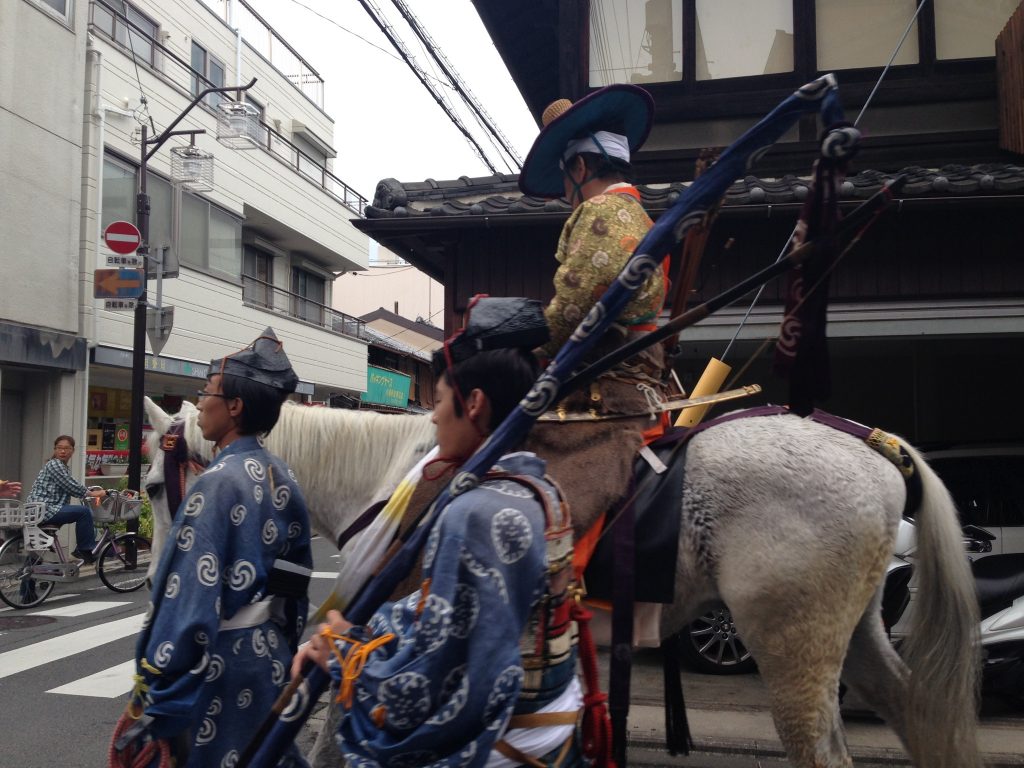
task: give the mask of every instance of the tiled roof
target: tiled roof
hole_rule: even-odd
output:
[[[367,324],[363,329],[366,339],[373,345],[389,349],[404,355],[410,356],[427,363],[431,362],[431,353],[427,351],[415,349],[410,346],[397,341],[389,336],[376,330]]]
[[[371,219],[425,217],[481,216],[550,213],[568,213],[571,207],[563,200],[549,200],[523,195],[519,192],[515,175],[504,174],[477,178],[463,177],[453,180],[404,183],[385,178],[378,185],[373,203],[365,209],[366,217]],[[952,165],[937,169],[909,167],[898,172],[908,178],[900,193],[901,198],[942,198],[966,196],[997,196],[1024,192],[1024,168],[1007,163],[969,166]],[[810,178],[788,175],[777,179],[748,176],[735,182],[724,195],[723,206],[800,203],[807,197]],[[847,178],[842,185],[841,197],[853,201],[868,198],[896,174],[865,170]],[[690,183],[638,185],[645,208],[652,211],[663,210],[670,206]]]

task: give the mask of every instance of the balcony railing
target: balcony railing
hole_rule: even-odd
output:
[[[322,110],[324,103],[324,81],[314,69],[262,17],[243,0],[239,0],[237,25],[231,18],[230,0],[201,0],[233,30],[236,26],[241,30],[242,37],[251,48],[269,62],[311,101]]]
[[[130,20],[113,4],[104,0],[94,0],[90,5],[90,30],[99,32],[123,49],[126,55],[133,56],[133,52],[123,40],[110,37],[105,25],[114,17],[121,26],[131,29],[130,36],[136,47],[136,61],[188,97],[208,87],[222,87],[225,83],[214,83]],[[262,148],[328,194],[358,216],[362,216],[368,200],[329,171],[325,165],[310,157],[284,136],[261,120],[261,142]],[[210,103],[201,103],[201,107],[214,112],[221,95],[211,95]],[[145,40],[144,49],[152,54],[148,58],[138,54],[139,42]]]
[[[365,322],[337,311],[321,303],[287,290],[255,277],[242,274],[243,300],[246,304],[291,317],[337,333],[366,341],[370,340],[365,331]]]

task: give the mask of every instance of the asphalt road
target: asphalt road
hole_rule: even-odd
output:
[[[51,768],[55,765],[82,768],[105,765],[111,729],[124,708],[132,682],[134,645],[149,598],[145,590],[123,596],[109,591],[91,574],[72,584],[58,585],[46,603],[26,611],[0,610],[0,768]],[[695,726],[702,722],[730,723],[730,718],[747,723],[752,716],[766,717],[767,694],[757,675],[722,677],[683,673],[687,707]],[[730,754],[730,747],[711,753],[674,758],[641,742],[629,750],[631,765],[694,768],[776,768],[787,764],[771,750]],[[633,703],[638,714],[630,722],[639,721],[641,709],[658,716],[661,705],[662,672],[657,651],[638,651],[633,672]],[[319,604],[329,592],[338,565],[333,545],[320,539],[314,541],[315,572],[311,588],[312,604]],[[1024,734],[1024,712],[1002,708],[997,703],[985,701],[982,721],[997,734]],[[856,728],[869,740],[891,733],[881,722],[852,711],[853,702],[844,713],[848,728]],[[1013,738],[1007,751],[1024,753],[1023,737]],[[741,738],[746,735],[739,723],[727,732]],[[695,728],[695,740],[710,735]],[[870,762],[856,762],[860,768],[874,768]],[[311,731],[302,740],[311,744]]]
[[[114,724],[124,709],[132,683],[135,642],[150,598],[146,589],[123,595],[110,591],[89,570],[77,583],[58,584],[47,601],[32,609],[17,611],[3,606],[0,615],[0,768],[90,768],[107,764],[107,751]],[[317,538],[314,542],[315,577],[311,587],[311,602],[318,605],[328,594],[337,568],[334,545]]]

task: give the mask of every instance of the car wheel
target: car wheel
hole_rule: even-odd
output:
[[[680,655],[683,662],[693,670],[701,673],[725,675],[750,673],[756,671],[756,664],[746,647],[737,635],[731,614],[724,605],[705,614],[687,626],[680,634]]]

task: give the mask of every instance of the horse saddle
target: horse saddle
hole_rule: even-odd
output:
[[[635,548],[634,557],[635,599],[640,602],[673,603],[681,517],[680,511],[684,478],[686,430],[671,430],[648,447],[667,469],[659,474],[647,459],[638,457],[634,465],[633,480],[624,502],[635,505]],[[584,574],[587,596],[599,600],[611,600],[614,574],[624,566],[615,559],[615,528],[619,520],[617,508],[605,516],[604,529]]]

